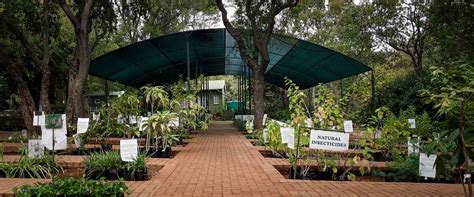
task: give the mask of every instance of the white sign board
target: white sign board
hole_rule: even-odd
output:
[[[290,132],[293,132],[294,134],[294,129],[292,128],[280,128],[281,135],[282,141],[282,143],[288,143],[289,139]]]
[[[123,117],[120,113],[117,117],[117,123],[122,124],[124,123],[123,118]]]
[[[266,124],[267,114],[264,114],[262,122],[263,126],[264,125]]]
[[[264,129],[262,135],[264,142],[264,143],[268,143],[268,129]]]
[[[45,117],[44,112],[41,112],[41,114],[36,114],[36,112],[34,112],[33,117],[33,126],[38,126],[45,125]]]
[[[414,128],[412,129],[416,128],[416,120],[414,119],[408,119],[409,127],[410,128]]]
[[[92,116],[92,120],[95,121],[99,121],[100,119],[100,113],[96,114],[97,113],[93,113]]]
[[[428,155],[424,153],[420,153],[419,162],[419,175],[424,177],[435,178],[436,176],[436,167],[435,163],[437,156],[437,155]]]
[[[79,135],[80,134],[75,134],[72,136],[75,144],[76,148],[80,148],[82,144],[82,141]]]
[[[252,115],[242,115],[242,120],[245,121],[253,121],[254,120],[254,116]]]
[[[44,154],[44,147],[41,142],[42,142],[41,139],[31,139],[29,140],[28,141],[28,157],[31,158],[35,158],[42,157]]]
[[[411,154],[418,154],[419,152],[419,138],[418,140],[415,136],[415,138],[412,138],[408,137],[407,148],[408,148],[408,152],[409,156]]]
[[[345,120],[344,123],[344,132],[348,133],[352,133],[353,131],[353,124],[351,120]]]
[[[310,148],[313,149],[329,150],[334,151],[343,151],[348,150],[349,144],[349,133],[336,132],[317,130],[311,130],[310,139]]]
[[[78,118],[77,125],[77,133],[86,133],[87,130],[89,125],[89,118]]]
[[[175,128],[179,127],[179,118],[177,117],[172,119],[171,119],[169,123],[168,122],[168,127],[172,127]]]
[[[129,119],[129,123],[132,124],[137,124],[138,120],[140,117],[136,116],[130,116]]]
[[[292,129],[287,132],[288,138],[288,142],[287,144],[288,148],[294,149],[295,147],[295,134],[294,129]]]
[[[54,131],[54,150],[65,150],[67,147],[67,139],[66,135],[67,133],[67,128],[66,115],[62,114],[61,118],[63,123],[61,128],[55,128]],[[53,150],[53,129],[47,129],[45,125],[41,125],[42,139],[41,137],[42,145],[49,150]]]
[[[238,120],[243,120],[242,115],[235,115],[235,119]]]
[[[138,154],[138,146],[137,139],[130,139],[128,140],[120,140],[120,151],[121,159],[124,161],[130,162],[133,161],[137,158]]]
[[[288,127],[289,125],[283,122],[269,118],[271,119],[269,120],[277,124],[281,127]]]

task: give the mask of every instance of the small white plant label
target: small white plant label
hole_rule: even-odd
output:
[[[353,124],[351,120],[345,120],[344,123],[344,132],[348,133],[352,133],[353,131]]]
[[[282,128],[280,129],[282,141],[282,143],[288,143],[289,139],[289,133],[293,131],[294,134],[294,129],[290,127],[287,128]]]
[[[124,161],[131,162],[135,160],[137,158],[138,154],[138,146],[137,139],[130,139],[128,140],[120,140],[120,151],[121,159]]]
[[[171,120],[170,121],[167,125],[168,125],[168,127],[178,128],[179,126],[179,118],[177,117],[175,118],[174,118]]]
[[[419,139],[415,137],[411,138],[412,137],[408,137],[407,147],[409,156],[411,154],[418,154],[419,152]]]
[[[292,129],[287,132],[288,138],[288,142],[287,144],[288,148],[294,149],[295,147],[295,134],[294,129]]]
[[[436,176],[436,167],[435,163],[437,158],[437,155],[428,155],[424,153],[420,153],[419,160],[419,175],[425,177],[431,178],[435,178]]]
[[[414,119],[408,119],[409,127],[413,129],[416,128],[416,120]]]
[[[32,139],[28,140],[28,157],[31,158],[35,158],[42,157],[44,154],[44,147],[41,142],[41,139]]]
[[[100,119],[100,113],[96,114],[95,111],[92,115],[92,116],[93,121],[99,121]]]
[[[86,133],[87,130],[89,125],[89,118],[78,118],[77,125],[77,133]]]
[[[37,112],[34,112],[33,117],[33,126],[38,126],[45,125],[45,117],[44,112],[38,112],[38,115]]]
[[[262,135],[264,142],[264,143],[268,143],[268,129],[264,129]]]

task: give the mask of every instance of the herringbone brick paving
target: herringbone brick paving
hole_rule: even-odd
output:
[[[349,182],[290,180],[286,179],[253,147],[251,143],[228,122],[213,122],[210,126],[209,130],[200,132],[191,141],[187,146],[181,149],[179,154],[172,159],[158,161],[165,166],[149,181],[128,182],[129,187],[133,190],[132,196],[379,196],[463,196],[461,184],[396,183],[376,182]],[[0,193],[7,193],[14,186],[33,182],[32,180],[18,179],[0,179]]]

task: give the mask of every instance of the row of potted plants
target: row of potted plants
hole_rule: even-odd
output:
[[[150,176],[148,169],[146,165],[146,156],[143,154],[139,154],[135,160],[131,162],[125,162],[121,160],[120,153],[112,151],[105,152],[93,153],[86,156],[84,160],[85,170],[85,176],[87,179],[98,180],[105,178],[107,180],[116,180],[120,179],[137,181],[140,180],[148,180]]]
[[[295,138],[299,138],[299,146],[290,150],[281,140],[280,126],[276,122],[268,121],[266,125],[266,140],[263,139],[263,131],[254,131],[246,137],[259,140],[254,144],[264,144],[271,150],[274,156],[288,159],[291,165],[287,171],[289,178],[312,179],[356,180],[358,176],[364,176],[368,175],[381,178],[386,181],[424,181],[418,174],[418,161],[416,156],[407,154],[406,148],[401,148],[400,144],[406,144],[408,139],[411,135],[416,134],[427,143],[420,142],[418,149],[425,152],[438,154],[440,158],[453,152],[455,147],[446,139],[438,138],[436,133],[431,132],[430,120],[426,114],[415,116],[413,112],[404,112],[398,117],[384,108],[376,109],[376,115],[369,120],[368,131],[364,132],[361,138],[351,142],[350,150],[343,152],[327,152],[319,150],[311,150],[306,148],[309,144],[309,136],[310,130],[306,127],[313,127],[323,129],[335,129],[342,130],[345,113],[341,109],[343,100],[337,100],[333,94],[322,86],[318,92],[315,101],[317,107],[312,114],[308,112],[305,103],[306,95],[292,81],[287,80],[289,104],[292,119],[287,122],[295,129]],[[434,182],[453,182],[454,164],[449,162],[445,159],[437,159],[437,165],[441,170],[437,174],[437,178],[427,180]],[[386,164],[388,171],[375,171],[370,168],[374,160],[390,161]],[[407,117],[416,117],[417,125],[417,129],[410,129],[407,121]],[[376,138],[374,132],[379,132],[382,137]],[[241,122],[235,121],[236,126],[244,126]],[[296,136],[297,132],[301,136]],[[307,119],[313,120],[308,122]]]

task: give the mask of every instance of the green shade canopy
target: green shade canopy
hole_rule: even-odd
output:
[[[91,63],[89,74],[102,78],[134,87],[139,87],[149,84],[158,85],[168,83],[173,83],[187,76],[187,55],[189,50],[190,74],[191,78],[201,74],[206,76],[219,75],[239,75],[247,71],[248,67],[244,63],[240,55],[234,39],[223,27],[222,29],[209,29],[181,32],[150,39],[139,42],[123,47],[94,59]],[[371,68],[354,59],[327,48],[295,38],[274,34],[271,39],[269,49],[270,61],[265,74],[265,81],[284,88],[284,77],[289,78],[302,88],[306,88],[359,74],[371,70]]]

